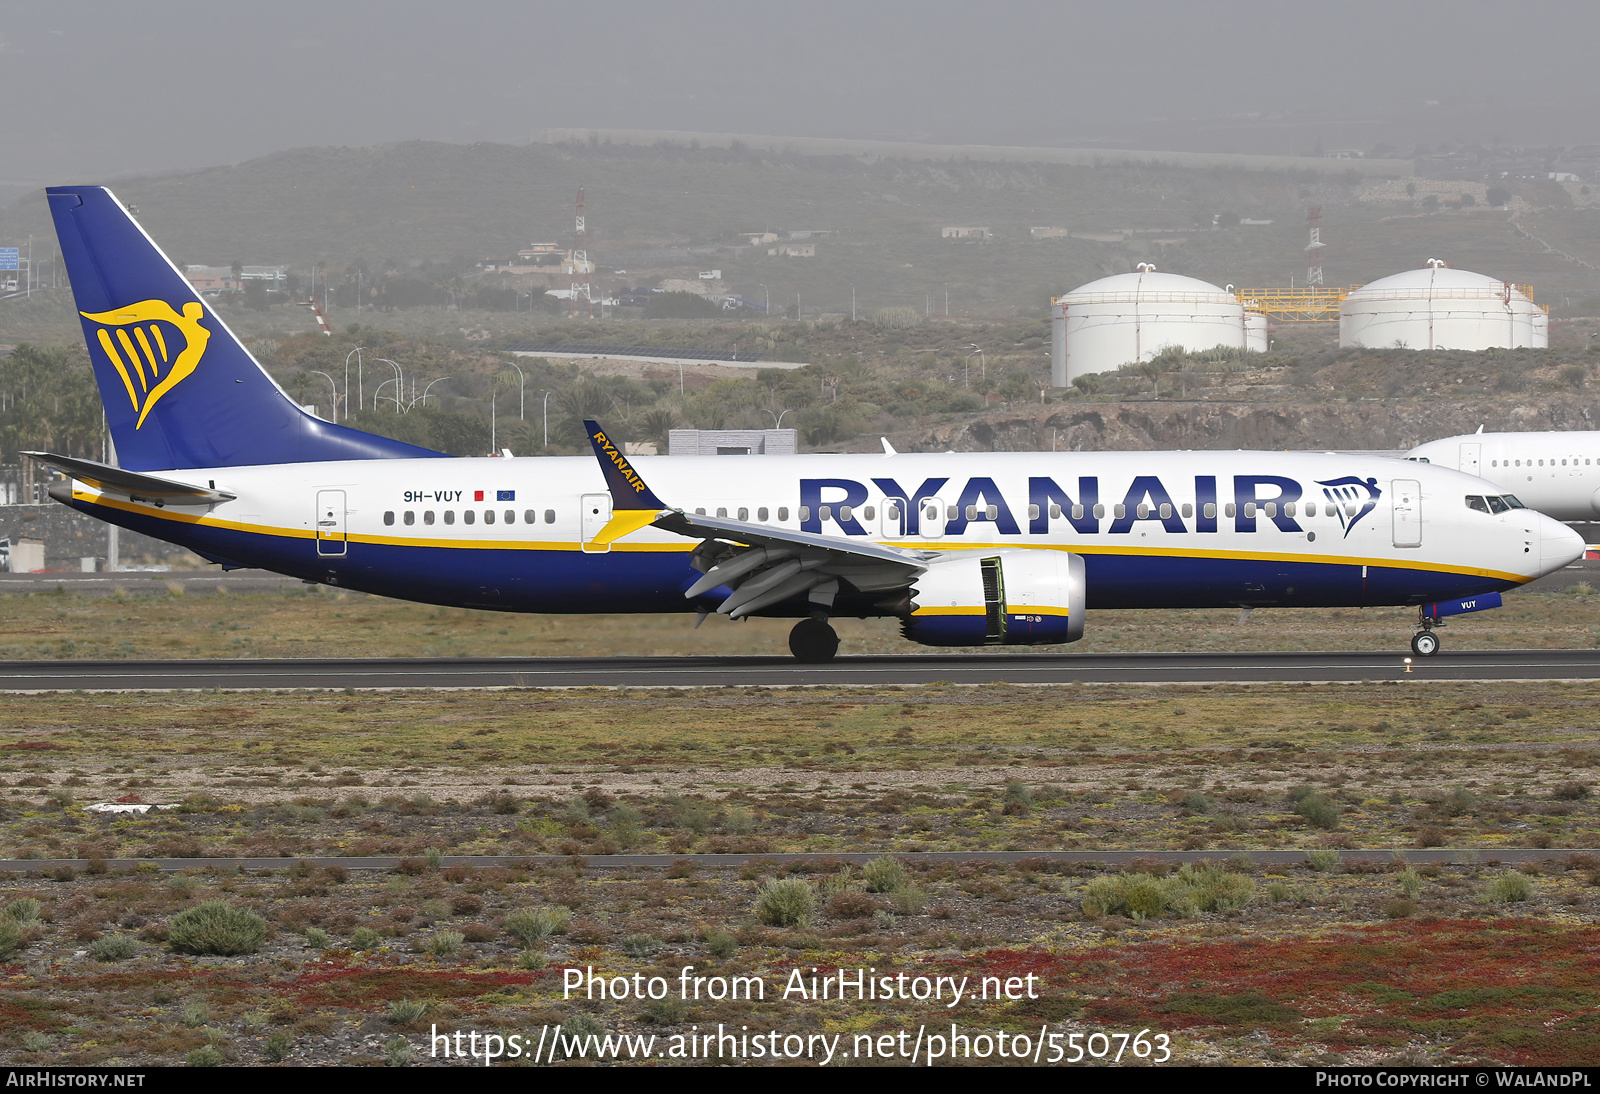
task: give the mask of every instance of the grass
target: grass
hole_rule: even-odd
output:
[[[625,656],[749,654],[786,657],[790,620],[759,619],[734,624],[718,617],[695,631],[692,616],[533,616],[425,606],[352,593],[305,591],[298,584],[283,594],[172,597],[0,596],[0,659],[117,658],[147,657],[200,658],[454,656],[497,657],[618,655]],[[994,647],[974,652],[1051,656],[1064,652],[1394,650],[1398,662],[1415,611],[1403,609],[1260,609],[1241,627],[1236,610],[1090,611],[1084,640],[1069,647]],[[1446,639],[1452,649],[1591,648],[1600,642],[1600,597],[1535,592],[1508,594],[1504,609],[1453,622]],[[836,620],[843,655],[908,655],[928,652],[900,638],[897,620]]]

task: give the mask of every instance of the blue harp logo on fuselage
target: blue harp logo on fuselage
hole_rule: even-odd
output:
[[[205,350],[211,333],[201,325],[202,305],[193,301],[183,304],[181,314],[165,301],[150,299],[102,313],[79,312],[86,320],[99,325],[95,333],[100,347],[121,380],[134,411],[138,414],[136,429],[141,427],[152,409],[171,390],[194,371]]]

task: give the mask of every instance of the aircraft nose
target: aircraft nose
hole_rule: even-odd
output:
[[[1586,545],[1582,537],[1568,525],[1549,517],[1540,515],[1540,537],[1541,541],[1540,570],[1541,575],[1550,573],[1584,557]]]

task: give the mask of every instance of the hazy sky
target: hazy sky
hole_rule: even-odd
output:
[[[543,127],[610,127],[1008,144],[1077,145],[1279,153],[1389,141],[1407,153],[1416,142],[1600,143],[1595,70],[1600,5],[1592,3],[1419,2],[1267,3],[1081,3],[663,2],[413,4],[290,0],[239,5],[226,0],[98,3],[0,0],[1,185],[88,182],[136,173],[233,161],[304,145],[360,145],[407,139],[522,141]]]

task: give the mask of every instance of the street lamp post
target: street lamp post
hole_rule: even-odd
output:
[[[308,370],[312,373],[323,377],[329,381],[332,392],[331,408],[332,412],[332,416],[329,420],[334,421],[338,421],[338,396],[337,385],[333,377],[326,373],[318,370]]]
[[[548,400],[552,392],[546,390],[543,394],[543,448],[548,449]]]
[[[416,406],[419,401],[424,405],[429,392],[434,384],[454,377],[446,376],[430,381],[425,387],[422,395],[419,399],[413,400],[412,406]]]
[[[348,397],[349,379],[349,360],[351,356],[356,356],[358,365],[358,395],[360,390],[359,386],[360,366],[360,353],[363,347],[358,346],[348,353],[345,364],[345,395],[344,420],[348,420],[349,401]]]
[[[506,362],[519,373],[519,420],[525,420],[524,407],[525,409],[525,376],[519,366],[513,361]]]
[[[770,295],[767,286],[758,282],[758,287],[763,288],[764,294],[764,315],[770,315]]]
[[[403,371],[400,365],[396,362],[389,359],[378,358],[378,360],[384,363],[388,363],[395,369],[397,385],[396,409],[397,415],[400,411],[401,407],[401,398],[404,394]],[[374,409],[376,410],[376,404],[377,400],[375,395]]]

